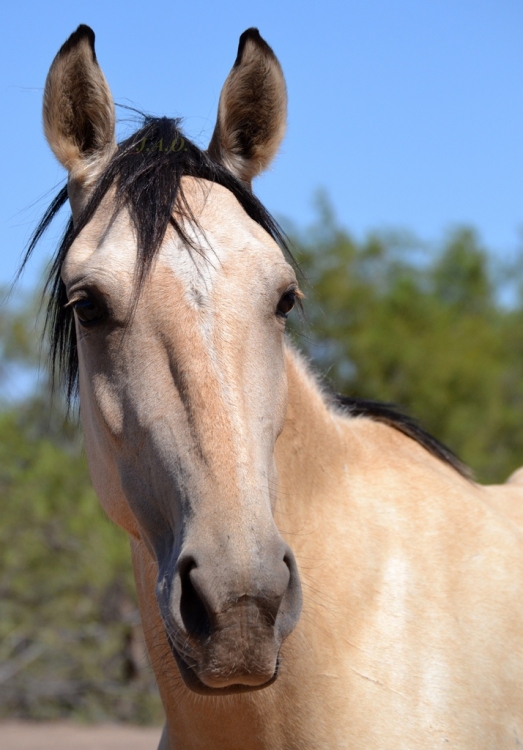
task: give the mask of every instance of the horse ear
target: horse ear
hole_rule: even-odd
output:
[[[91,28],[81,24],[63,45],[54,59],[46,80],[43,109],[44,131],[49,144],[56,157],[75,180],[84,183],[90,180],[98,171],[101,160],[115,147],[115,114],[113,98],[106,80],[97,62],[94,47],[95,35]]]
[[[225,166],[242,181],[250,185],[252,179],[266,169],[276,154],[285,132],[286,125],[287,97],[285,81],[280,65],[272,50],[254,27],[241,34],[236,61],[224,84],[220,97],[217,121],[208,150],[210,155]]]

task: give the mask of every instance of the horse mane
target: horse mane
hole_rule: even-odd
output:
[[[279,245],[288,257],[292,257],[282,229],[249,188],[224,167],[186,138],[180,129],[181,120],[164,117],[156,118],[145,116],[143,126],[128,138],[118,144],[117,149],[95,185],[87,204],[75,222],[70,217],[47,277],[45,285],[48,300],[44,330],[50,334],[51,377],[64,385],[69,402],[78,393],[78,356],[73,311],[67,305],[66,289],[61,277],[62,265],[72,244],[92,218],[109,190],[114,186],[115,200],[113,218],[125,207],[128,211],[137,237],[137,266],[135,280],[135,294],[138,295],[170,224],[188,248],[201,253],[201,248],[195,248],[183,225],[183,219],[187,218],[197,224],[184,193],[181,181],[184,176],[201,178],[225,187],[234,195],[249,217],[259,224]],[[68,199],[67,185],[54,198],[31,237],[18,273],[22,272],[38,242]]]
[[[445,445],[423,429],[415,419],[403,413],[393,404],[349,397],[335,393],[331,398],[331,404],[344,414],[354,417],[366,417],[372,420],[386,424],[414,440],[435,457],[452,467],[463,476],[468,479],[472,479],[470,469]]]
[[[282,229],[249,188],[224,167],[184,136],[180,128],[180,120],[165,117],[157,118],[145,116],[143,126],[119,145],[94,187],[87,203],[75,223],[71,215],[44,284],[48,299],[44,330],[49,333],[52,380],[63,383],[69,403],[78,392],[78,355],[73,311],[67,304],[66,289],[61,277],[62,265],[72,244],[92,218],[110,189],[115,188],[114,218],[124,207],[128,210],[137,238],[137,262],[135,294],[139,294],[148,272],[159,250],[168,227],[172,226],[189,250],[203,251],[195,247],[183,227],[183,219],[187,218],[197,224],[183,190],[182,177],[187,176],[204,179],[223,186],[234,195],[249,217],[261,226],[277,243],[289,259],[296,265]],[[336,396],[334,402],[343,411],[353,416],[364,416],[388,424],[414,439],[433,455],[451,466],[466,477],[469,472],[451,451],[421,428],[415,420],[402,414],[389,404]],[[36,246],[68,198],[67,186],[64,186],[52,201],[32,235],[18,273],[22,272]]]

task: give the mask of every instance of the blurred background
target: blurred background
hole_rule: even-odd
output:
[[[119,105],[119,134],[124,135],[140,123],[127,107],[184,118],[185,133],[204,148],[212,133],[220,89],[235,57],[238,37],[245,28],[256,25],[280,58],[289,88],[289,129],[279,158],[254,189],[288,232],[304,275],[305,317],[294,316],[291,333],[332,387],[347,394],[398,403],[470,465],[481,482],[499,482],[523,462],[523,256],[520,229],[523,222],[523,7],[517,0],[478,0],[333,2],[225,2],[220,5],[195,0],[191,5],[55,1],[51,4],[24,0],[0,10],[3,33],[0,74],[2,167],[0,190],[0,484],[0,717],[153,723],[161,720],[161,709],[144,649],[125,535],[104,517],[89,481],[76,414],[69,415],[59,393],[51,394],[40,311],[44,273],[68,214],[52,228],[15,288],[10,286],[32,229],[65,178],[43,140],[40,111],[45,75],[58,48],[79,23],[89,23],[97,34],[97,55]]]

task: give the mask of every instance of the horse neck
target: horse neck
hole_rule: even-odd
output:
[[[325,483],[336,474],[345,459],[348,446],[340,426],[340,420],[334,411],[327,407],[324,394],[299,353],[287,346],[286,353],[286,365],[289,400],[284,428],[277,442],[275,451],[278,473],[279,501],[277,511],[303,514],[308,511],[315,498],[325,499]]]

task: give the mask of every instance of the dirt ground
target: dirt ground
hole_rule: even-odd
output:
[[[148,728],[109,724],[93,726],[86,726],[64,723],[1,722],[0,727],[0,750],[156,750],[161,736],[161,728]]]

